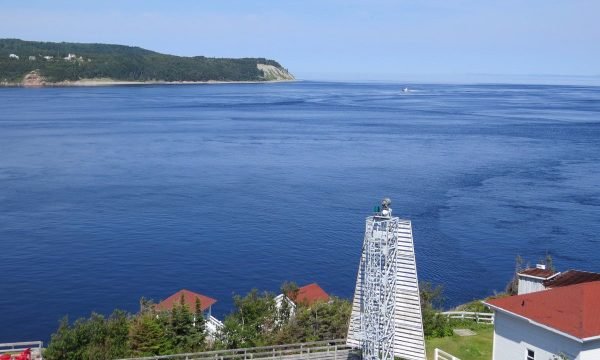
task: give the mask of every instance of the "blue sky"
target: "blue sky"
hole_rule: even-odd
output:
[[[298,77],[310,79],[387,80],[410,79],[471,79],[508,74],[514,77],[534,75],[600,76],[600,0],[323,0],[271,1],[213,0],[181,1],[134,0],[74,1],[4,1],[0,2],[0,37],[20,38],[28,40],[94,42],[134,45],[170,54],[239,57],[261,56],[278,60]]]

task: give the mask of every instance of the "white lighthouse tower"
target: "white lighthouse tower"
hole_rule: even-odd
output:
[[[367,217],[365,233],[353,302],[353,306],[347,341],[348,345],[361,348],[363,360],[392,360],[396,357],[409,360],[425,360],[426,358],[415,255],[413,242],[411,221],[392,216],[391,201],[387,198],[382,201],[381,207],[377,207],[374,215]]]

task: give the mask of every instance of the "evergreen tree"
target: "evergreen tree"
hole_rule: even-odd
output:
[[[129,334],[129,339],[133,356],[147,356],[168,354],[172,352],[173,346],[167,333],[165,321],[161,321],[161,315],[153,313],[145,313],[137,316],[133,322]]]
[[[188,307],[185,303],[184,295],[182,293],[179,304],[173,306],[171,313],[171,326],[170,328],[174,346],[177,351],[185,352],[192,348],[192,339],[194,335],[194,322],[193,315]]]
[[[194,335],[192,341],[193,346],[192,351],[199,351],[205,348],[206,334],[206,321],[203,313],[200,299],[196,298],[195,304],[194,321]]]

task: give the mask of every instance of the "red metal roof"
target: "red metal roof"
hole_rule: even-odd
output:
[[[580,284],[556,288],[548,290],[509,297],[494,299],[487,302],[491,307],[518,315],[540,324],[547,326],[580,339],[600,336],[600,281]]]
[[[600,281],[600,273],[589,272],[576,270],[569,270],[562,273],[551,279],[543,281],[546,288],[553,288],[566,286],[583,283],[595,281]]]
[[[529,268],[519,271],[519,275],[524,275],[547,279],[553,276],[556,272],[550,269]]]
[[[203,312],[213,305],[218,300],[184,289],[182,289],[161,302],[156,306],[158,310],[171,310],[175,305],[180,303],[182,294],[184,298],[184,302],[192,312],[195,311],[197,297],[200,301],[201,309]]]
[[[314,303],[318,301],[329,301],[329,295],[316,283],[312,283],[310,284],[299,288],[299,289],[295,299],[295,303],[303,303],[308,305],[312,305]]]

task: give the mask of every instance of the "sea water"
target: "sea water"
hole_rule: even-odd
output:
[[[419,279],[444,286],[448,307],[503,291],[513,272],[517,254],[532,264],[550,253],[557,268],[600,271],[600,87],[573,86],[412,84],[405,93],[405,84],[296,82],[292,83],[74,88],[0,89],[0,342],[48,339],[64,314],[73,319],[95,312],[107,314],[116,308],[137,312],[141,296],[160,301],[183,287],[218,299],[212,310],[220,319],[232,309],[232,294],[244,294],[253,288],[275,292],[286,279],[302,285],[316,281],[330,294],[350,299],[353,293],[366,217],[384,196],[392,198],[394,215],[412,220]]]

